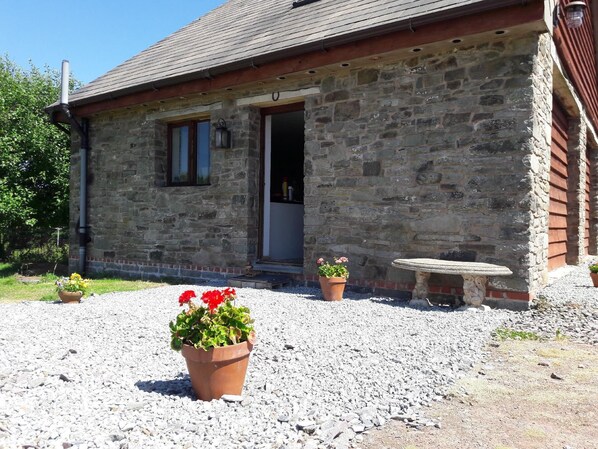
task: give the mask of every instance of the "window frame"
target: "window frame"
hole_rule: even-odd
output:
[[[211,123],[210,117],[201,119],[193,119],[176,122],[168,123],[167,130],[167,186],[207,186],[211,185],[211,160],[212,146]],[[189,169],[189,181],[181,182],[173,181],[173,149],[172,145],[173,139],[173,130],[182,127],[188,127],[188,146],[187,150]],[[197,133],[198,125],[203,122],[207,122],[209,131],[209,145],[208,150],[210,157],[210,163],[208,167],[208,183],[198,183],[198,147],[197,149],[198,138]]]

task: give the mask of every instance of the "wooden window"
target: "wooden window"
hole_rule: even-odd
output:
[[[173,124],[168,126],[168,185],[210,185],[210,120],[204,120],[202,121],[192,121]]]

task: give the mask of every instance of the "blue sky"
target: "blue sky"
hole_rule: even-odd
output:
[[[69,60],[73,76],[86,84],[151,45],[223,3],[224,0],[143,0],[0,0],[0,55],[6,55],[15,63],[25,69],[29,69],[29,61],[39,68],[46,66],[59,70],[63,59]]]

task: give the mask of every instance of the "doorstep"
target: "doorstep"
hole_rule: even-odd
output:
[[[262,262],[255,262],[252,266],[253,272],[274,273],[280,274],[299,275],[303,275],[303,266],[299,265],[285,264],[270,263]]]
[[[278,274],[260,273],[262,274],[250,275],[246,275],[230,278],[227,281],[229,287],[242,288],[269,289],[274,289],[289,285],[292,281],[290,277],[284,275]]]

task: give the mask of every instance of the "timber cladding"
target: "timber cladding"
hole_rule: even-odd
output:
[[[598,70],[596,60],[597,51],[596,47],[595,30],[597,18],[593,17],[592,3],[598,0],[587,0],[588,6],[585,10],[585,15],[581,28],[571,29],[566,26],[563,18],[555,30],[555,44],[562,62],[580,96],[585,104],[594,127],[598,130]],[[561,0],[562,8],[573,0]]]
[[[565,265],[567,261],[568,245],[567,239],[568,219],[568,133],[569,123],[565,111],[559,102],[555,100],[553,106],[552,138],[551,149],[550,180],[549,230],[549,253],[548,266],[549,270]]]
[[[590,254],[590,244],[591,222],[591,198],[592,190],[591,167],[591,155],[589,146],[587,146],[585,151],[586,153],[585,166],[586,176],[585,180],[584,197],[585,218],[584,223],[584,254],[586,255]]]

